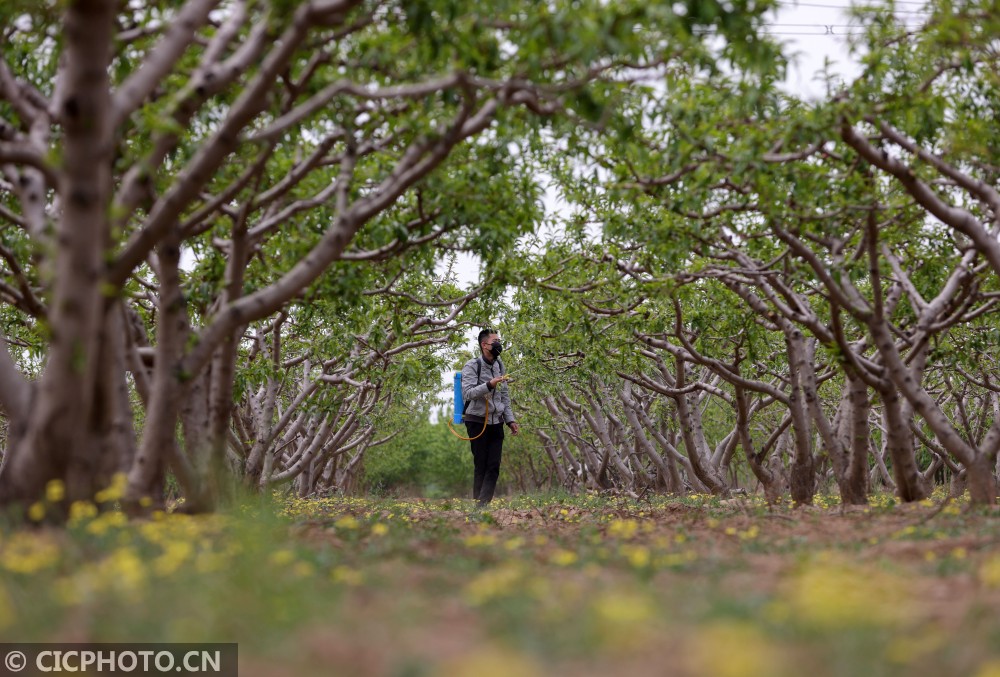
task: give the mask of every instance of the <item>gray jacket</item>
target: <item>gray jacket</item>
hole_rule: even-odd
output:
[[[491,379],[506,374],[502,361],[498,358],[491,364],[480,356],[467,362],[462,369],[462,391],[463,401],[468,405],[463,416],[463,422],[483,423],[485,414],[487,398],[489,402],[489,424],[504,423],[511,423],[516,420],[513,414],[507,383],[502,383],[490,391],[488,383]]]

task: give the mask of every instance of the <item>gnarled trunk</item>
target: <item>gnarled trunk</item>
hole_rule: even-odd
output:
[[[752,472],[761,484],[768,504],[778,503],[787,489],[787,480],[782,473],[772,471],[765,462],[764,453],[758,453],[755,449],[749,427],[749,410],[745,390],[737,386],[734,397],[737,407],[737,418],[736,427],[739,440]]]
[[[811,504],[814,496],[816,483],[815,472],[815,463],[811,448],[811,429],[804,399],[802,384],[804,372],[811,367],[808,362],[801,331],[797,329],[786,334],[786,343],[789,361],[791,389],[789,397],[789,408],[792,421],[794,448],[789,476],[791,498],[797,506]]]
[[[102,369],[115,360],[101,347],[101,337],[108,335],[109,308],[102,289],[104,258],[110,246],[109,204],[111,189],[111,155],[113,148],[109,72],[117,2],[109,0],[67,3],[64,23],[65,65],[60,81],[64,88],[58,105],[63,135],[59,192],[63,199],[56,228],[53,279],[48,323],[52,333],[45,369],[35,388],[23,432],[7,449],[4,471],[0,477],[0,503],[31,504],[41,498],[50,479],[64,482],[66,501],[88,500],[111,482],[105,473],[116,464],[104,461],[109,438],[118,439],[117,415],[106,407],[116,398],[114,382],[103,381]]]

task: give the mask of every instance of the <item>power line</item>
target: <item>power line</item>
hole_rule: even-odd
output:
[[[851,9],[858,6],[871,7],[878,6],[873,2],[868,3],[859,1],[844,4],[832,5],[824,4],[824,6],[840,9]],[[917,0],[898,0],[892,4],[895,6],[906,5],[920,7],[922,11],[929,11],[924,9],[928,3]],[[808,0],[805,2],[799,2],[796,0],[774,0],[776,4],[786,6],[796,6],[809,5]],[[883,8],[889,3],[883,3]]]
[[[762,31],[767,35],[808,36],[834,36],[838,37],[863,35],[865,26],[857,24],[833,23],[767,23],[761,25]],[[710,36],[719,34],[716,29],[705,28],[694,31],[697,35]],[[919,26],[919,23],[907,26],[903,23],[903,27],[912,28]],[[816,29],[812,31],[801,31],[793,29]]]
[[[763,32],[768,35],[789,35],[793,34],[810,35],[863,35],[865,26],[857,24],[836,24],[816,23],[812,24],[775,23],[762,25]],[[803,29],[801,28],[815,29],[815,32],[804,32],[788,31],[783,29]],[[904,24],[904,28],[916,28],[919,24],[908,26]]]
[[[777,0],[776,4],[787,7],[797,8],[798,7],[821,8],[828,9],[836,9],[846,11],[855,8],[849,5],[838,5],[818,3],[802,2],[795,2],[792,0]],[[903,14],[928,15],[932,12],[925,10],[894,9],[894,13]]]
[[[779,31],[775,32],[767,32],[767,35],[774,36],[800,36],[823,37],[847,37],[864,35],[864,33],[859,31],[855,32],[843,32],[839,33],[831,32],[807,32],[785,31]]]

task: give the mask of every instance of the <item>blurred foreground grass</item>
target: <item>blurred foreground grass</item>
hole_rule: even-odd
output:
[[[461,675],[523,677],[539,675],[960,675],[1000,677],[1000,521],[995,514],[969,512],[961,501],[898,506],[889,496],[875,496],[868,508],[842,510],[834,498],[821,498],[813,508],[767,507],[751,499],[723,501],[708,496],[629,498],[587,495],[502,499],[483,512],[462,500],[270,499],[244,502],[223,514],[196,517],[162,513],[147,521],[129,523],[119,514],[76,504],[68,528],[5,529],[0,536],[0,636],[4,641],[117,642],[239,642],[241,675]]]

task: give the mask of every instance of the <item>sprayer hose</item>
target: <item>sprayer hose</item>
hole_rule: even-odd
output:
[[[485,432],[489,416],[489,400],[488,396],[485,400],[486,409],[483,427],[480,433],[473,437],[463,437],[456,432],[451,421],[447,421],[448,426],[453,435],[464,441],[472,441],[482,436]]]

